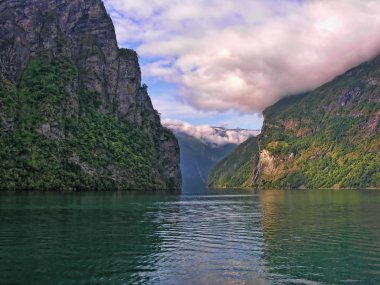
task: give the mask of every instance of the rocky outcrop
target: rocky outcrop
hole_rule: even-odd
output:
[[[15,84],[19,82],[22,74],[31,58],[42,55],[52,58],[61,57],[71,58],[75,63],[79,71],[79,88],[85,89],[87,92],[101,94],[99,111],[106,113],[115,112],[121,118],[128,117],[131,121],[141,123],[141,115],[136,112],[137,105],[141,103],[140,96],[142,92],[141,81],[141,73],[136,52],[125,49],[118,49],[114,28],[112,22],[100,0],[76,0],[72,1],[60,0],[29,1],[21,0],[7,0],[0,3],[1,18],[0,23],[0,46],[1,70],[5,71],[2,75],[7,80]],[[152,106],[148,104],[141,104],[141,108],[153,110]]]
[[[146,147],[151,149],[151,154],[155,159],[152,173],[156,173],[151,184],[153,188],[180,188],[181,184],[179,165],[179,146],[173,134],[161,125],[159,115],[153,107],[147,91],[147,87],[141,83],[141,74],[137,53],[132,50],[118,48],[113,24],[101,0],[43,0],[39,1],[29,0],[6,0],[0,2],[0,104],[0,115],[3,134],[11,132],[20,120],[23,111],[32,101],[23,93],[38,94],[41,104],[32,103],[38,119],[32,129],[37,133],[62,144],[74,136],[73,131],[68,128],[67,120],[73,118],[78,120],[93,113],[103,116],[108,116],[121,123],[127,123],[144,132],[145,139],[150,142]],[[50,92],[60,94],[59,89],[63,89],[61,99],[48,102],[48,108],[44,104],[49,100],[42,96],[40,90],[35,90],[25,83],[29,70],[37,75],[46,74],[40,81],[41,85],[47,89],[44,94]],[[57,69],[57,65],[62,70],[71,70],[61,85],[54,89],[55,81],[51,74]],[[124,171],[122,166],[113,165],[114,172],[129,173],[128,180],[134,180],[139,174],[132,169]],[[95,171],[98,175],[106,171]],[[117,188],[124,188],[120,182]],[[138,188],[137,182],[131,184]],[[54,86],[49,90],[49,85]]]

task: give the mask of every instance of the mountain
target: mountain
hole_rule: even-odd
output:
[[[188,189],[202,188],[206,186],[209,171],[214,165],[233,151],[237,144],[232,144],[216,145],[204,142],[196,138],[184,133],[176,133],[180,148],[181,168],[183,186],[184,192]]]
[[[170,120],[168,121],[164,121],[163,125],[170,129],[175,133],[182,133],[187,134],[207,144],[216,146],[226,144],[239,144],[243,142],[249,138],[249,137],[256,136],[261,132],[259,130],[239,129],[229,129],[224,127],[220,127],[207,125],[200,125],[196,126],[185,122],[179,121],[174,121]]]
[[[237,187],[250,186],[265,188],[380,188],[380,56],[371,61],[364,63],[311,92],[296,96],[284,98],[264,111],[264,124],[256,144],[253,140],[250,153],[253,164],[252,169],[245,167],[237,169],[236,174],[228,172],[234,166],[233,162],[243,158],[247,153],[238,149],[229,157],[219,164],[213,169],[209,178],[209,183],[216,187],[233,186]],[[244,171],[250,171],[248,179],[238,180],[238,176],[244,176]]]
[[[258,147],[257,140],[256,136],[248,139],[233,150],[233,152],[218,163],[213,167],[209,173],[208,182],[208,186],[213,187],[231,188],[234,187],[248,187],[252,185],[252,177],[253,169],[257,159]]]
[[[230,129],[205,125],[199,126],[195,126],[179,121],[170,121],[163,124],[174,132],[179,142],[180,147],[181,169],[184,191],[194,189],[200,189],[206,187],[208,175],[211,168],[234,150],[238,144],[259,133],[259,131],[242,129]]]
[[[152,105],[146,86],[141,84],[141,74],[137,54],[132,50],[118,48],[113,24],[101,0],[7,0],[0,3],[0,189],[96,190],[113,189],[179,189],[181,185],[178,142],[171,131],[161,125],[159,115]]]

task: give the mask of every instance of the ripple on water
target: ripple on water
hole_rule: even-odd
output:
[[[94,193],[74,194],[44,193],[24,194],[0,193],[0,283],[31,284],[242,284],[380,284],[380,225],[377,220],[380,215],[380,192],[332,191],[278,191],[246,192],[222,191],[209,194],[176,196],[168,195],[117,193]]]

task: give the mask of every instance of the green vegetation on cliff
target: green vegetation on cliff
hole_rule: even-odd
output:
[[[308,93],[283,99],[264,111],[265,120],[261,135],[258,137],[260,148],[259,160],[250,174],[253,182],[251,186],[266,188],[380,188],[380,58],[376,58],[353,69],[341,76],[313,91]],[[210,181],[219,181],[226,172],[222,172],[216,177],[210,177]],[[239,181],[228,186],[247,186]],[[259,152],[253,151],[250,156],[255,157]],[[232,177],[240,176],[242,172],[238,171]],[[224,169],[229,169],[232,165],[224,165]],[[217,167],[213,172],[221,172]],[[213,186],[224,186],[220,183]]]
[[[0,1],[0,189],[77,190],[140,189],[181,189],[178,142],[173,134],[161,125],[159,114],[153,107],[146,85],[141,83],[141,71],[137,53],[130,49],[119,49],[113,24],[101,0],[83,1],[79,0],[61,1],[58,6],[56,0],[34,1]]]
[[[235,187],[249,187],[252,183],[252,174],[254,170],[254,166],[257,160],[258,149],[257,138],[253,137],[247,140],[241,144],[227,157],[218,163],[210,172],[208,180],[209,187],[218,187],[222,188]]]
[[[73,85],[77,84],[78,71],[73,61],[68,58],[61,57],[51,60],[42,56],[31,60],[23,74],[18,88],[10,86],[1,89],[1,109],[6,117],[12,116],[9,127],[0,132],[0,189],[72,190],[143,189],[167,188],[166,182],[160,179],[157,142],[151,140],[141,128],[126,121],[116,119],[112,114],[103,114],[97,111],[99,104],[97,94],[88,93],[84,90],[78,92],[78,103],[67,90]],[[79,115],[72,111],[76,108],[80,110]],[[159,134],[155,134],[158,141]]]

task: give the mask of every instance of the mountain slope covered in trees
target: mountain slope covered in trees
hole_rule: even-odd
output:
[[[255,161],[249,176],[249,185],[235,177],[243,176],[238,168],[235,174],[230,175],[227,182],[222,179],[229,168],[234,167],[231,163],[218,164],[212,172],[208,180],[213,186],[222,187],[226,185],[235,187],[254,186],[262,188],[380,188],[380,56],[371,61],[364,63],[311,92],[296,96],[284,98],[264,111],[264,124],[261,133],[258,137],[257,146],[251,148],[250,157]],[[231,157],[224,161],[234,161],[241,158],[239,153],[234,153],[235,158]]]
[[[221,187],[225,188],[234,187],[249,187],[252,183],[252,174],[254,170],[254,166],[257,160],[258,149],[257,138],[253,137],[247,140],[238,146],[236,148],[233,152],[217,164],[210,172],[208,180],[208,185],[211,187]]]

